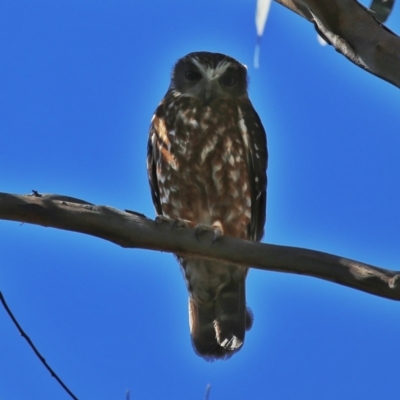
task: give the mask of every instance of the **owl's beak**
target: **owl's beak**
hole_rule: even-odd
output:
[[[209,82],[204,91],[204,97],[203,99],[204,105],[209,105],[212,101],[216,99],[218,94],[218,88],[216,83],[212,81],[210,82]]]

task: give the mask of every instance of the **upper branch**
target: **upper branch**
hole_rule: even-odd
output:
[[[366,8],[355,0],[274,0],[314,23],[319,34],[338,51],[358,66],[400,88],[400,38],[383,25],[374,17],[373,12]]]
[[[19,195],[0,193],[0,219],[29,223],[87,234],[107,240],[126,248],[143,248],[224,261],[265,270],[312,276],[344,285],[386,298],[400,300],[400,286],[398,282],[400,272],[387,270],[342,257],[308,249],[251,242],[226,236],[221,237],[211,245],[211,234],[206,233],[201,241],[197,240],[192,229],[188,228],[172,229],[171,225],[162,223],[158,224],[139,213],[125,212],[106,206],[97,206],[79,199],[57,195],[41,195],[36,192],[32,195]]]

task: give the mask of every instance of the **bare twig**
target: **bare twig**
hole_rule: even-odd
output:
[[[400,300],[399,271],[391,271],[339,256],[308,249],[251,242],[226,236],[221,237],[211,245],[212,239],[211,234],[205,233],[200,242],[196,239],[193,229],[187,228],[172,229],[170,224],[157,224],[152,220],[138,214],[125,212],[106,206],[95,206],[81,200],[77,203],[61,200],[54,200],[56,195],[45,195],[37,196],[0,193],[0,219],[17,221],[83,233],[101,238],[127,248],[139,248],[169,252],[181,255],[188,255],[223,261],[265,270],[306,275],[330,281],[393,300]]]
[[[4,308],[16,327],[23,338],[27,341],[29,345],[45,367],[56,380],[69,395],[73,400],[79,400],[64,383],[54,371],[48,364],[45,359],[37,349],[35,345],[34,345],[32,341],[22,328],[14,316],[6,302],[4,296],[0,290],[0,300]]]

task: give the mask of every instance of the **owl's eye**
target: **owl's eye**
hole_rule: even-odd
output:
[[[235,77],[231,75],[223,75],[219,80],[220,84],[227,87],[231,87],[235,85],[236,81]]]
[[[202,76],[199,72],[191,70],[189,70],[185,72],[185,78],[190,81],[195,82],[197,82],[201,80]]]

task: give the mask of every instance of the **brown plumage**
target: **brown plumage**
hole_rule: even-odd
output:
[[[188,54],[177,62],[173,70],[170,87],[154,114],[149,133],[147,167],[152,196],[157,213],[168,218],[186,220],[194,227],[199,224],[209,226],[225,235],[256,241],[260,241],[263,235],[266,210],[266,173],[267,161],[266,136],[261,122],[248,97],[246,67],[231,57],[219,53],[197,52]],[[184,273],[189,293],[189,319],[191,336],[195,351],[207,360],[228,358],[242,347],[246,330],[250,329],[253,317],[246,308],[245,281],[248,269],[240,266],[190,257],[178,257]]]

